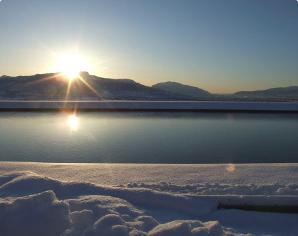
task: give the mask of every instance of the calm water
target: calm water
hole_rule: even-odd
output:
[[[243,163],[266,162],[298,162],[298,114],[277,114],[191,113],[81,113],[76,116],[60,113],[0,113],[0,161],[30,161],[53,162],[87,162],[152,163]]]

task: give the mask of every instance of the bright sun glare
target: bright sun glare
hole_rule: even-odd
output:
[[[70,53],[64,53],[56,54],[54,59],[55,59],[53,66],[53,69],[57,72],[61,73],[62,77],[67,80],[68,84],[67,89],[65,93],[65,101],[68,101],[69,97],[70,96],[72,92],[71,88],[72,88],[73,81],[78,79],[81,83],[75,84],[77,85],[86,87],[96,95],[96,96],[101,97],[101,95],[97,92],[95,88],[92,87],[84,77],[85,76],[81,76],[81,72],[88,72],[93,71],[93,65],[94,61],[90,60],[90,58],[84,57],[80,54],[77,52],[72,52]],[[77,125],[73,125],[78,121],[74,118],[76,117],[71,117],[69,122],[70,126],[75,126]]]
[[[69,53],[67,54],[63,54],[58,57],[56,61],[56,70],[64,74],[69,80],[73,80],[78,78],[80,76],[80,72],[83,71],[88,71],[89,66],[86,60],[80,55],[76,53]]]

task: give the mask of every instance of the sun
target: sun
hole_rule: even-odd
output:
[[[77,87],[82,86],[87,87],[91,91],[98,97],[102,97],[100,93],[96,89],[92,87],[85,75],[94,70],[94,59],[92,60],[89,56],[88,58],[83,56],[76,51],[74,53],[70,52],[66,53],[54,53],[54,58],[52,69],[59,73],[57,77],[55,73],[55,76],[51,78],[62,78],[67,83],[67,87],[65,93],[65,101],[67,102],[69,98],[72,93],[72,87],[73,85]],[[77,117],[73,116],[69,118],[68,123],[72,129],[76,129],[77,123]],[[78,83],[73,81],[77,79]],[[83,74],[80,72],[88,72]]]
[[[87,60],[79,54],[77,53],[66,53],[58,56],[56,60],[56,67],[55,65],[56,70],[60,72],[67,77],[68,80],[74,80],[80,77],[80,72],[84,71],[88,71],[89,66]]]

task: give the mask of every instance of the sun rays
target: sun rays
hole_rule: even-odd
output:
[[[86,57],[77,51],[79,50],[71,51],[60,53],[55,53],[55,59],[52,68],[55,71],[60,72],[54,77],[63,78],[67,83],[64,100],[66,104],[70,98],[73,85],[78,86],[87,87],[93,94],[99,98],[101,97],[97,90],[96,90],[88,80],[88,76],[83,75],[83,73],[81,72],[92,71],[92,64],[90,60]]]
[[[103,98],[102,97],[95,87],[91,80],[92,79],[87,72],[93,71],[92,66],[93,68],[92,62],[94,61],[80,54],[77,49],[73,51],[71,51],[60,53],[52,52],[53,56],[53,61],[49,68],[55,73],[49,73],[48,76],[41,78],[30,83],[34,84],[41,83],[51,83],[51,81],[60,81],[56,84],[54,84],[54,88],[58,91],[65,86],[65,91],[64,95],[56,97],[59,99],[63,99],[65,104],[65,108],[70,109],[67,106],[68,101],[88,98],[87,92],[85,93],[86,97],[85,98],[81,96],[80,91],[84,91],[84,88],[86,88],[99,99]]]
[[[56,71],[58,71],[62,73],[68,80],[73,80],[77,79],[80,75],[81,70],[82,71],[88,71],[90,68],[90,66],[86,58],[85,58],[78,53],[66,53],[59,55],[56,60],[56,66],[55,64]]]

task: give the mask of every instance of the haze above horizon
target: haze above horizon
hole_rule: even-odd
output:
[[[45,1],[41,0],[5,0],[0,2],[0,27],[1,31],[0,56],[0,75],[18,75],[54,72],[57,59],[66,53],[78,53],[85,59],[89,73],[110,78],[129,78],[148,85],[166,81],[174,81],[193,85],[217,93],[228,93],[241,90],[253,90],[273,87],[298,85],[297,73],[298,47],[297,43],[298,29],[298,4],[296,0],[252,0],[248,1],[230,0],[178,0],[125,1],[109,0],[62,0]]]

